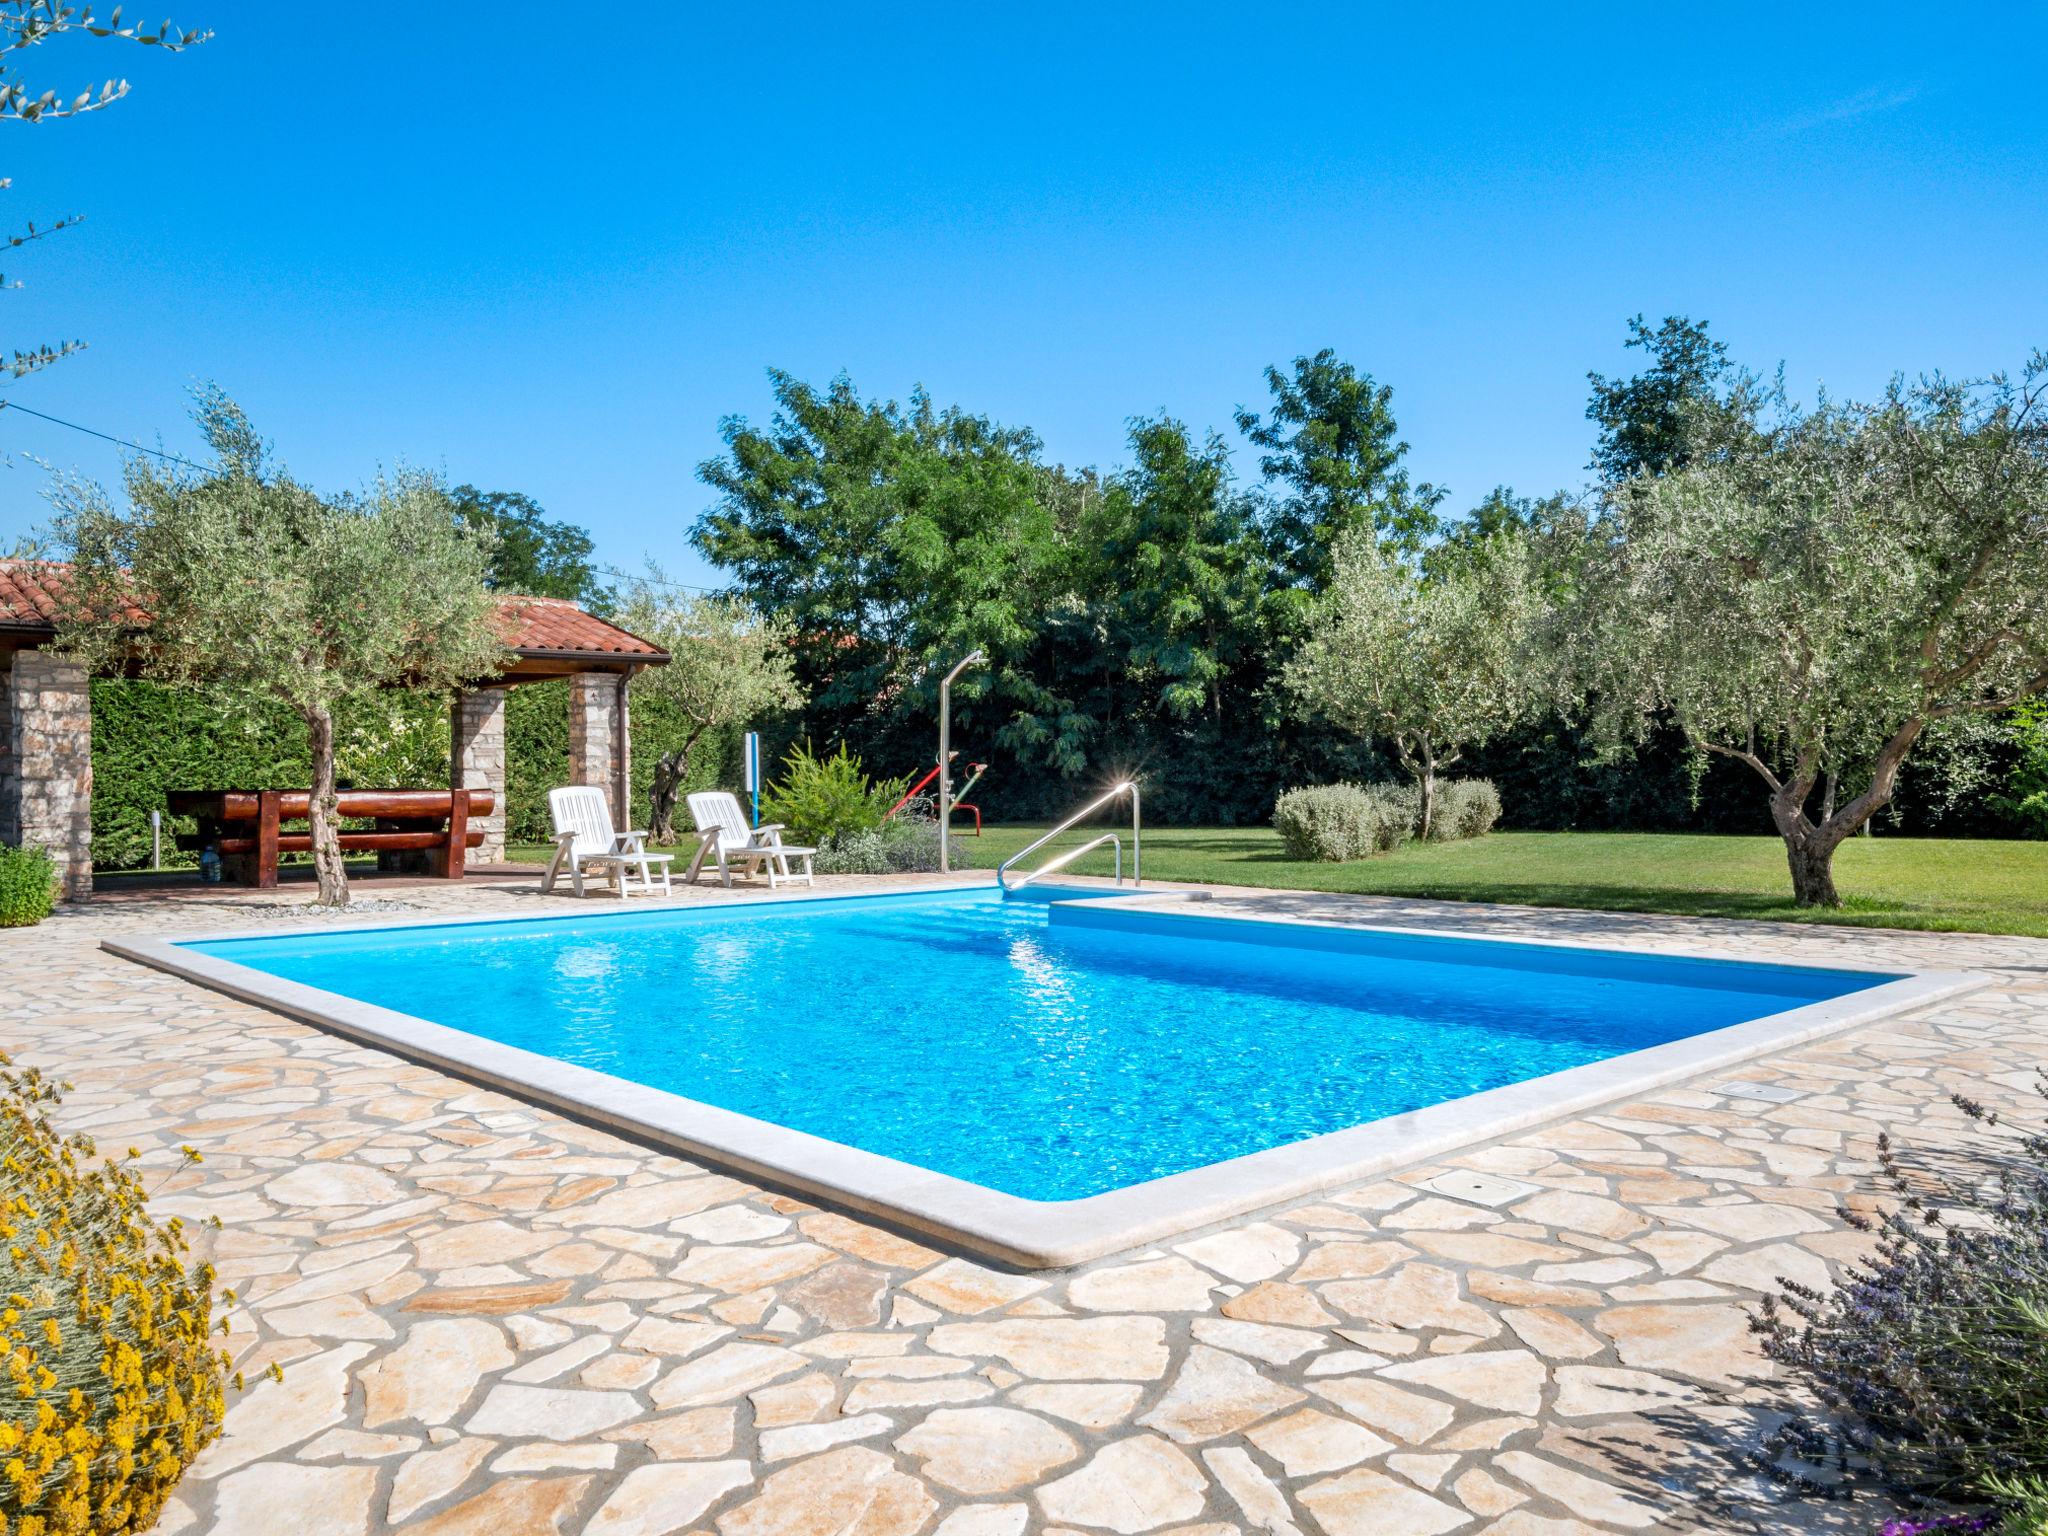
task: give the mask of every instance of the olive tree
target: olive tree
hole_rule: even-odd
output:
[[[2048,688],[2048,424],[2043,421],[2048,355],[2037,354],[2018,380],[1896,382],[1876,404],[1750,411],[1683,468],[1660,477],[1638,476],[1610,488],[1575,571],[1564,642],[1580,654],[1582,682],[1614,741],[1640,740],[1647,721],[1663,713],[1676,719],[1697,751],[1736,760],[1755,772],[1785,845],[1798,904],[1839,906],[1831,865],[1837,847],[1891,801],[1901,765],[1934,724],[1999,711]]]
[[[1535,694],[1524,651],[1536,602],[1527,541],[1513,532],[1461,545],[1450,558],[1420,559],[1405,556],[1363,534],[1349,535],[1336,546],[1329,584],[1312,605],[1307,636],[1284,672],[1287,686],[1302,703],[1342,729],[1388,741],[1402,767],[1415,778],[1419,794],[1419,834],[1427,839],[1434,817],[1437,776],[1521,718]]]
[[[438,480],[409,471],[382,478],[359,496],[325,499],[274,467],[242,411],[218,391],[205,391],[194,414],[215,454],[215,467],[201,474],[135,457],[125,467],[125,508],[90,481],[60,480],[55,490],[58,532],[71,561],[68,602],[60,618],[59,645],[99,670],[130,666],[154,681],[287,704],[307,725],[312,771],[310,824],[320,903],[345,906],[349,893],[337,835],[334,711],[344,703],[396,685],[449,690],[497,672],[508,660],[497,603],[485,583],[489,551],[478,537],[462,529]]]
[[[739,598],[670,594],[656,579],[638,586],[617,614],[618,624],[671,654],[668,666],[650,669],[636,680],[635,692],[669,707],[682,723],[682,737],[654,763],[650,796],[650,836],[658,843],[673,843],[675,806],[688,777],[692,753],[707,733],[746,722],[773,710],[795,707],[803,701],[794,673],[793,630],[786,620],[765,617]]]

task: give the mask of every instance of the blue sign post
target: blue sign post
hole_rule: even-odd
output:
[[[758,732],[749,732],[744,735],[743,786],[752,793],[752,824],[758,827],[760,823],[760,798],[761,784],[760,761],[760,740]]]

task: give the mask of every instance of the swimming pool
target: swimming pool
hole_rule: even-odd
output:
[[[631,1106],[695,1120],[683,1144],[788,1179],[788,1145],[899,1188],[921,1183],[981,1211],[1070,1210],[1193,1181],[1236,1188],[1242,1175],[1362,1128],[1415,1128],[1418,1117],[1714,1038],[1769,1020],[1829,1028],[1924,978],[1218,916],[1067,887],[1020,899],[982,887],[868,896],[696,905],[561,916],[215,938],[164,945],[184,967],[286,1007],[327,1022],[589,1111],[594,1078],[602,1119],[661,1132]],[[784,1132],[780,1163],[704,1134]],[[873,1188],[846,1188],[798,1169],[796,1180],[876,1208]],[[934,1231],[934,1224],[883,1200],[888,1212]]]

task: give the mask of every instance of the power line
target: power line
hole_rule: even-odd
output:
[[[46,421],[134,451],[204,472],[210,472],[207,466],[38,411],[10,400],[0,399],[0,410],[14,409]],[[593,565],[588,568],[595,574],[605,575],[637,585],[715,595],[723,589],[627,572],[610,566]]]
[[[142,453],[207,473],[208,467],[169,453],[154,449],[75,423],[57,418],[10,400],[0,400],[0,410],[14,409],[54,424]]]
[[[631,573],[607,566],[593,565],[588,568],[595,574],[611,576],[634,585],[649,586],[714,595],[720,593],[726,589],[675,581],[665,578],[657,578],[642,574]]]

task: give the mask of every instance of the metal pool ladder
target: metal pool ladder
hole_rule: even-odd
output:
[[[1086,805],[1001,864],[997,872],[998,885],[1006,895],[1021,890],[1036,880],[1060,870],[1105,843],[1114,845],[1116,852],[1116,884],[1122,885],[1122,843],[1116,831],[1108,831],[1026,873],[1012,885],[1008,874],[1012,867],[1081,821],[1120,797],[1128,795],[1131,805],[1132,879],[1133,886],[1142,885],[1140,791],[1135,781],[1123,781]]]

